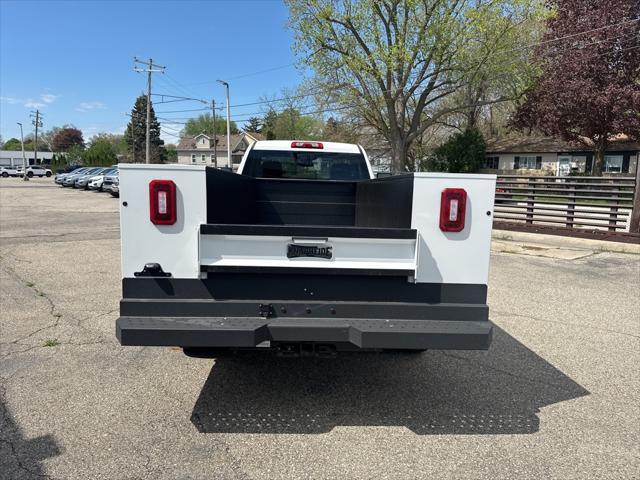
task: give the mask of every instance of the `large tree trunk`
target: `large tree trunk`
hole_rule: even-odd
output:
[[[592,172],[592,176],[601,176],[602,174],[604,163],[604,158],[607,146],[606,142],[601,141],[596,143],[595,148],[595,154]]]
[[[406,170],[408,147],[406,140],[402,135],[396,135],[396,137],[391,140],[391,152],[392,156],[391,171],[392,174],[403,174]]]

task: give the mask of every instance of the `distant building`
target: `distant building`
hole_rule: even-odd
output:
[[[481,171],[488,173],[535,175],[556,175],[561,176],[576,173],[590,174],[593,170],[594,152],[586,147],[573,144],[551,137],[524,136],[520,137],[506,138],[487,141],[486,156]],[[631,141],[625,137],[621,136],[612,142],[605,154],[603,169],[603,174],[610,175],[631,175],[635,174],[640,155],[640,143]]]
[[[181,138],[176,148],[177,152],[178,163],[185,164],[194,164],[222,167],[228,166],[227,151],[226,134],[217,135],[217,142],[214,147],[214,137],[203,133],[195,136],[186,136]],[[242,132],[230,135],[232,158],[232,163],[234,170],[237,168],[245,152],[250,145],[256,141],[262,140],[262,136],[256,133]]]
[[[23,164],[22,150],[15,151],[9,150],[0,150],[0,166],[18,166]],[[37,152],[37,162],[34,161],[34,151],[25,150],[25,156],[29,165],[40,164],[50,164],[54,154],[51,152]]]

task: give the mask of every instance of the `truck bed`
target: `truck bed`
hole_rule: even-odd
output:
[[[122,165],[120,170],[123,294],[116,334],[123,345],[173,345],[189,348],[260,348],[320,350],[449,349],[486,349],[490,345],[492,326],[488,318],[486,299],[495,176],[484,175],[412,174],[362,181],[325,181],[298,179],[254,178],[199,166]],[[174,225],[156,225],[149,221],[149,185],[164,178],[175,183],[177,216]],[[467,191],[466,223],[462,231],[451,232],[440,230],[441,191],[452,188]],[[144,269],[147,263],[160,264],[163,274],[150,272]]]

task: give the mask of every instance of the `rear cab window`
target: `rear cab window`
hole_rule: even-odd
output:
[[[249,151],[242,174],[258,178],[269,178],[354,181],[370,179],[370,176],[366,161],[362,153],[339,153],[313,150],[306,151],[290,150],[254,150]]]

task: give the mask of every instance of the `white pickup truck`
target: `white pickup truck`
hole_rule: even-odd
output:
[[[284,355],[323,355],[341,351],[453,349],[488,349],[493,331],[486,302],[495,182],[495,175],[428,173],[416,173],[375,179],[367,155],[359,145],[304,141],[257,141],[247,150],[236,174],[207,166],[119,164],[123,293],[115,334],[123,346],[181,346],[187,355],[207,357],[244,349],[272,349]]]

